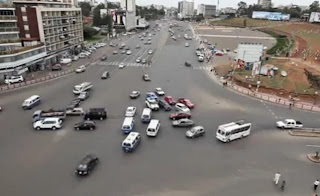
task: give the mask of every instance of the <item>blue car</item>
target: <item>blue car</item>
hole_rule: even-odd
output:
[[[146,98],[148,98],[158,100],[158,96],[154,93],[153,92],[149,92],[146,94]]]

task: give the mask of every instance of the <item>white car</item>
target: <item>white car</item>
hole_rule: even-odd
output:
[[[78,56],[72,56],[72,61],[76,61],[80,58]]]
[[[118,54],[118,51],[114,50],[116,51],[113,51],[114,56],[115,55]]]
[[[134,117],[134,116],[136,112],[136,107],[130,106],[126,109],[125,117]]]
[[[51,118],[47,118],[37,121],[33,124],[34,129],[38,130],[45,129],[50,129],[54,130],[59,129],[62,127],[62,120],[60,118],[52,117]]]
[[[136,63],[140,63],[141,61],[141,59],[139,57],[137,60],[136,58]]]
[[[79,56],[79,58],[85,58],[89,56],[89,54],[87,53],[80,53]]]
[[[180,112],[189,113],[190,113],[190,109],[185,105],[181,103],[176,103],[175,106],[176,110]]]
[[[199,57],[202,53],[198,50],[196,52],[197,57],[198,55]]]
[[[85,112],[84,111],[82,108],[74,108],[72,109],[66,110],[66,115],[73,116],[79,116],[84,115]]]
[[[123,69],[125,66],[125,64],[124,63],[120,63],[119,65],[119,69]]]
[[[189,47],[189,43],[187,41],[185,44],[185,47]]]
[[[148,54],[152,54],[153,52],[154,51],[150,50],[149,49]]]
[[[204,55],[202,53],[198,58],[199,63],[200,62],[203,62],[204,60]]]
[[[6,84],[10,84],[17,83],[25,81],[24,80],[23,76],[12,76],[9,78],[5,79],[4,83],[5,82]]]
[[[160,96],[166,95],[165,94],[165,92],[160,88],[155,88],[155,93]]]
[[[151,98],[147,98],[145,102],[148,108],[152,109],[150,110],[154,110],[158,111],[159,110],[159,106],[156,100]]]
[[[126,53],[127,55],[131,55],[132,54],[131,50],[128,50]]]
[[[75,69],[76,73],[80,73],[85,72],[86,68],[84,65],[79,66],[76,70]]]
[[[141,48],[140,45],[137,45],[136,48],[137,49]]]

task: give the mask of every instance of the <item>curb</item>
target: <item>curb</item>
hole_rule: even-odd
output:
[[[313,158],[314,154],[307,154],[307,158],[311,161],[315,163],[320,163],[320,160],[317,160]]]
[[[320,132],[318,131],[300,131],[294,130],[296,131],[291,130],[287,132],[292,136],[308,137],[320,137]]]
[[[56,79],[70,74],[75,73],[75,69],[71,69],[61,72],[52,74],[52,72],[51,72],[46,76],[41,77],[39,78],[28,80],[24,82],[14,84],[0,87],[0,93],[11,90],[16,90],[20,88],[31,86],[35,84],[39,84],[44,82]],[[99,57],[97,60],[90,63],[88,63],[83,66],[88,67],[91,65],[95,65],[97,64],[96,61],[98,61]]]

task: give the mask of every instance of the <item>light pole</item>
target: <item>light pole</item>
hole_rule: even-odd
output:
[[[314,105],[316,105],[317,101],[317,99],[318,91],[315,91],[314,94]]]

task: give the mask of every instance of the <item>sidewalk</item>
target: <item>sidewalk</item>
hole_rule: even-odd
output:
[[[94,52],[92,53],[90,58],[80,59],[76,61],[74,61],[69,65],[63,65],[61,71],[55,71],[45,70],[34,72],[28,73],[26,77],[24,82],[7,85],[6,84],[0,85],[0,92],[3,92],[9,90],[16,89],[24,87],[38,83],[40,83],[58,78],[74,73],[76,68],[81,65],[85,65],[87,67],[94,64],[93,62],[97,61],[103,56],[106,54],[112,54],[112,52],[113,48],[108,45],[105,46],[98,49]],[[121,38],[112,39],[109,41],[117,42],[121,42],[126,40],[126,38],[120,37]]]

